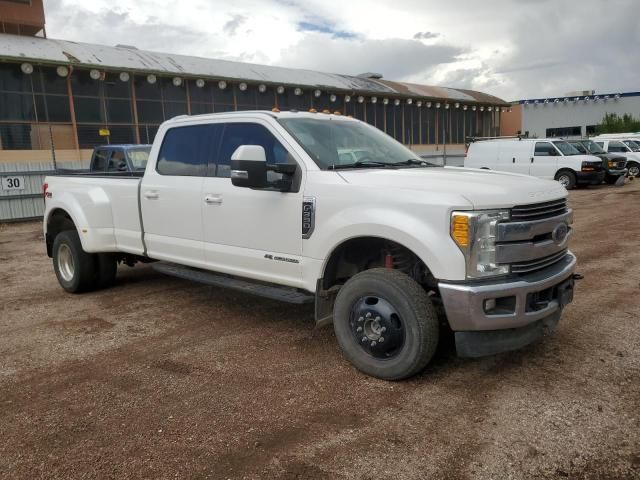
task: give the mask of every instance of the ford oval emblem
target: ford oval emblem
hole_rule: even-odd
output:
[[[555,243],[559,245],[563,243],[566,239],[569,231],[568,225],[565,223],[559,223],[554,229],[552,233],[552,238]]]

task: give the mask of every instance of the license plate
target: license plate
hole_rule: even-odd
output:
[[[561,308],[563,308],[573,301],[574,291],[574,283],[573,279],[569,279],[558,286],[558,300]]]

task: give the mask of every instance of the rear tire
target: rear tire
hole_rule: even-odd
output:
[[[412,376],[424,369],[436,351],[439,339],[439,324],[436,312],[424,289],[409,276],[397,270],[377,268],[356,274],[339,290],[334,307],[334,328],[338,342],[346,358],[359,370],[368,375],[387,380],[398,380]]]
[[[78,234],[75,230],[68,230],[59,233],[55,238],[53,244],[53,264],[55,273],[58,280],[63,289],[71,293],[79,293],[92,290],[96,284],[97,279],[96,272],[96,264],[95,257],[83,250]]]
[[[557,181],[568,190],[575,188],[577,183],[577,178],[575,172],[564,170],[566,171],[561,171],[556,174],[555,180]]]
[[[98,272],[96,287],[100,289],[111,287],[114,284],[116,276],[118,263],[115,255],[107,253],[95,255]]]

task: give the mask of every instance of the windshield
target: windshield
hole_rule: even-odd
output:
[[[575,147],[568,143],[564,141],[553,141],[554,145],[560,150],[562,154],[568,156],[575,155],[579,155],[580,153]]]
[[[601,147],[594,142],[590,140],[585,140],[581,142],[588,151],[588,153],[593,154],[602,154],[606,153]]]
[[[640,150],[640,145],[637,141],[625,140],[624,142],[631,150],[635,152],[639,152]]]
[[[133,148],[128,150],[127,154],[130,161],[132,165],[134,170],[145,170],[151,148],[151,146],[145,146],[143,147],[139,147]]]
[[[361,122],[332,119],[292,118],[282,118],[278,121],[294,136],[321,169],[348,168],[352,167],[425,166],[429,164],[403,145],[374,127]]]

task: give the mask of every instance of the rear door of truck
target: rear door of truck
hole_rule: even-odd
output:
[[[140,202],[145,234],[145,241],[148,257],[198,267],[205,267],[203,241],[202,209],[204,202],[202,193],[203,179],[206,174],[209,151],[208,146],[211,140],[204,125],[182,125],[160,128],[157,136],[160,146],[154,145],[150,159],[141,183]],[[156,161],[151,161],[155,154]]]

